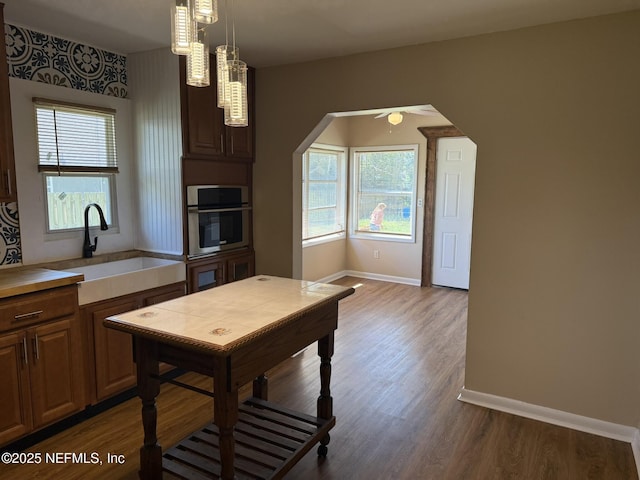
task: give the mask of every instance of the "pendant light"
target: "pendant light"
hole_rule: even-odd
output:
[[[190,9],[189,0],[178,0],[172,5],[171,18],[171,49],[174,54],[182,55],[186,55],[190,52],[191,32],[192,23]]]
[[[248,127],[247,88],[247,64],[239,59],[239,50],[236,46],[235,31],[235,21],[233,11],[233,0],[232,0],[232,44],[229,46],[228,33],[227,2],[225,1],[225,45],[216,47],[216,68],[218,88],[218,107],[224,108],[224,122],[226,126],[237,127]]]
[[[190,46],[190,51],[187,57],[187,75],[186,84],[197,87],[204,87],[210,85],[209,45],[208,40],[208,36],[206,28],[197,27],[196,32]]]
[[[228,94],[229,102],[225,102],[224,110],[225,116],[225,125],[235,127],[244,127],[248,126],[247,89],[247,66],[245,62],[238,60],[232,60],[228,62],[228,69],[229,81],[224,93]]]
[[[217,106],[224,109],[225,103],[229,102],[229,94],[227,86],[229,81],[228,61],[239,60],[239,49],[231,45],[221,45],[216,48],[216,70],[218,94],[217,97]]]
[[[174,0],[171,13],[172,36],[171,43],[172,53],[187,56],[187,85],[199,87],[210,86],[208,33],[206,27],[218,20],[218,0]]]
[[[212,24],[218,21],[218,15],[217,0],[192,0],[194,3],[193,10],[193,17],[198,23],[205,24]]]

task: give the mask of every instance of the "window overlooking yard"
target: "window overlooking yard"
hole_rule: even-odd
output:
[[[417,145],[405,146],[373,147],[353,148],[351,153],[352,169],[352,190],[351,199],[352,231],[355,236],[374,235],[378,237],[384,235],[397,240],[413,240],[415,233],[415,218],[414,207],[416,203],[417,169]]]
[[[101,206],[109,226],[116,224],[115,211],[115,175],[118,171],[116,155],[115,126],[115,110],[61,103],[35,97],[34,102],[36,116],[38,147],[38,170],[42,172],[46,197],[46,229],[48,233],[80,229],[84,226],[84,209],[90,203],[96,203]],[[99,224],[98,216],[95,209],[90,209],[90,226]]]
[[[344,234],[345,228],[345,166],[346,150],[340,147],[313,144],[303,155],[303,241],[314,239],[329,235]]]

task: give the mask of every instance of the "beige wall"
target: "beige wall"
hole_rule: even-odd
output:
[[[290,276],[302,250],[294,245],[294,205],[292,153],[327,113],[389,106],[431,103],[478,144],[465,387],[471,389],[626,425],[638,426],[640,418],[640,317],[637,297],[640,289],[640,201],[637,120],[640,114],[640,11],[296,65],[260,69],[257,73],[257,155],[255,167],[255,240],[258,272]]]

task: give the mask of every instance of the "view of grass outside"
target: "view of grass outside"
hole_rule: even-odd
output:
[[[388,221],[384,220],[381,231],[375,233],[391,233],[403,235],[411,235],[411,225],[406,221]],[[358,226],[358,231],[369,231],[370,227],[369,219],[360,219]]]

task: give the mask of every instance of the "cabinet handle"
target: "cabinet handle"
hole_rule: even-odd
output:
[[[27,339],[25,334],[22,339],[22,349],[23,351],[22,358],[24,365],[24,366],[28,366],[28,362],[27,343]]]
[[[23,314],[17,315],[14,316],[14,321],[19,321],[28,319],[36,317],[43,313],[43,312],[44,311],[40,310],[39,311],[35,311]]]
[[[224,149],[224,136],[222,132],[220,135],[220,141],[221,151],[225,150]]]
[[[34,353],[34,364],[36,360],[39,360],[39,353],[38,336],[36,332],[35,336],[32,341],[33,341]]]
[[[235,137],[231,136],[231,153],[233,156],[234,152],[234,138]]]
[[[7,187],[8,195],[10,196],[12,195],[11,178],[11,170],[9,169],[7,169],[7,175],[6,173],[7,179]]]

